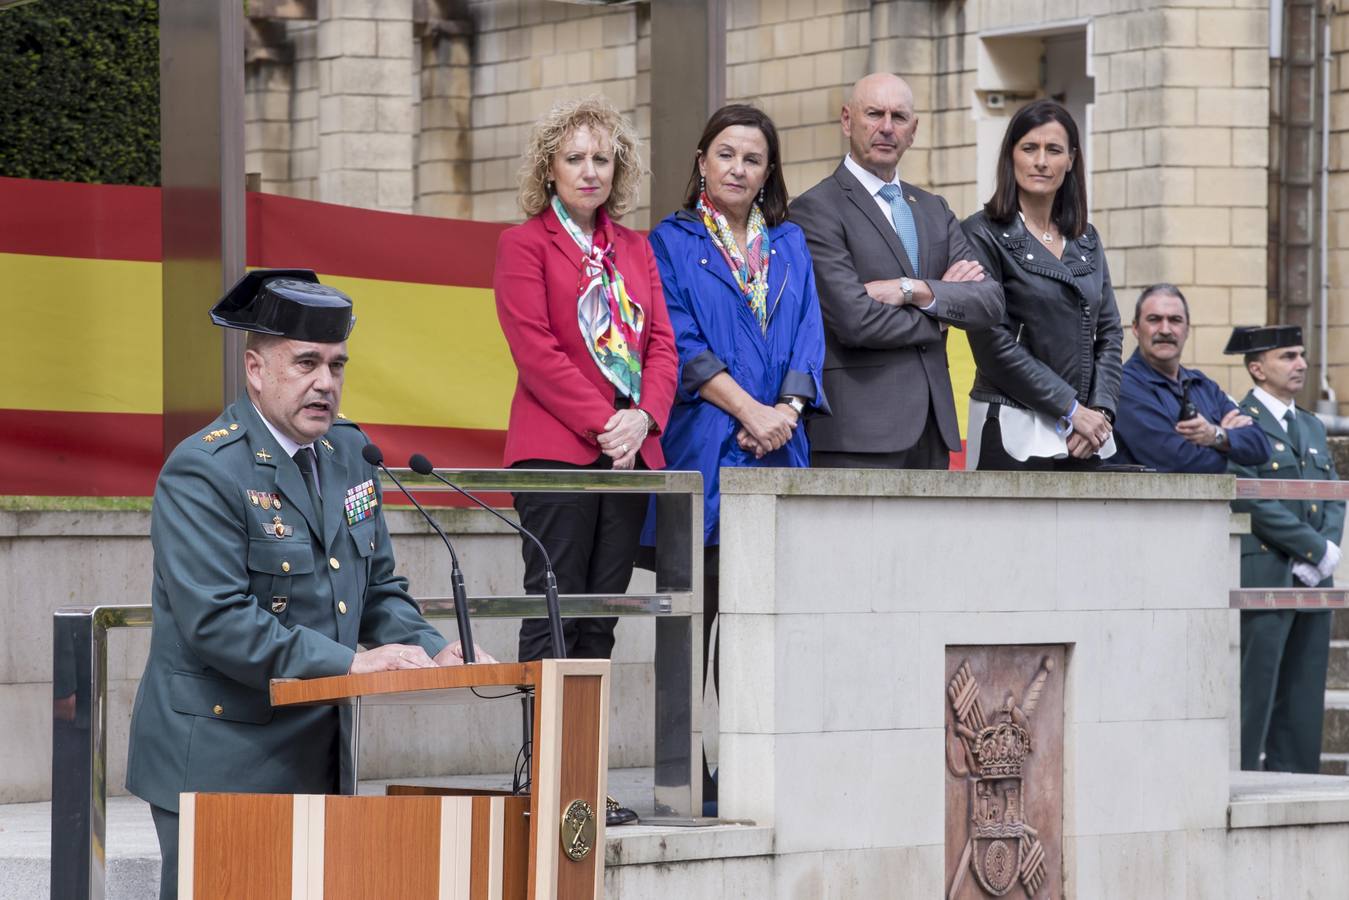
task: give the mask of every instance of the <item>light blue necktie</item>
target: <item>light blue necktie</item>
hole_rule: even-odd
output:
[[[892,223],[909,257],[915,277],[920,274],[919,261],[918,235],[912,211],[904,199],[900,187],[894,184],[886,184],[879,190],[879,195],[889,203]]]

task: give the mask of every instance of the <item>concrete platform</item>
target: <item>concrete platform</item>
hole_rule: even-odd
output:
[[[735,861],[746,860],[750,868],[770,874],[774,841],[772,828],[707,820],[706,826],[682,827],[657,824],[653,819],[651,768],[611,770],[609,793],[639,813],[643,823],[609,830],[606,843],[606,884],[609,897],[623,896],[631,883],[652,877],[646,867],[660,867],[663,880],[674,875],[674,883],[688,886],[685,896],[763,897],[752,877],[747,880]],[[148,806],[136,797],[119,796],[108,798],[107,856],[108,900],[143,900],[157,896],[159,877],[159,849]],[[0,805],[0,900],[30,900],[50,896],[50,802]],[[382,794],[388,784],[452,784],[457,786],[500,789],[510,787],[510,775],[480,775],[459,777],[376,780],[360,783],[360,794]]]

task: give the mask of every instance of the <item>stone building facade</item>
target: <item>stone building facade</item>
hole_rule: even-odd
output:
[[[1181,284],[1191,302],[1193,330],[1186,357],[1238,394],[1249,384],[1237,360],[1220,354],[1231,326],[1284,318],[1319,323],[1316,306],[1288,308],[1280,295],[1282,258],[1271,246],[1280,239],[1282,68],[1271,62],[1269,0],[726,0],[726,98],[759,103],[781,127],[788,190],[797,194],[833,170],[846,148],[836,120],[849,84],[872,69],[898,72],[913,86],[920,119],[918,139],[901,164],[903,178],[944,194],[960,216],[974,212],[990,190],[993,159],[1008,115],[1033,96],[1058,96],[1075,111],[1086,134],[1092,216],[1106,243],[1113,282],[1126,322],[1138,287],[1161,280]],[[644,139],[650,135],[652,8],[648,2],[583,4],[546,0],[273,0],[250,25],[248,168],[261,174],[263,190],[362,207],[494,221],[516,221],[515,178],[521,149],[533,119],[558,98],[600,91],[633,117]],[[1349,400],[1349,289],[1340,288],[1339,272],[1349,270],[1349,75],[1338,75],[1349,40],[1349,13],[1332,15],[1329,255],[1331,380]],[[647,193],[628,223],[645,228],[667,210],[650,211]],[[1302,4],[1322,23],[1316,0],[1283,0],[1290,8]],[[1310,212],[1298,208],[1284,218],[1300,221]]]

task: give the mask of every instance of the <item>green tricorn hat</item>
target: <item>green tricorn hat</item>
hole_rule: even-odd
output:
[[[211,322],[224,327],[278,336],[300,341],[319,343],[338,343],[347,339],[355,323],[352,300],[340,290],[320,284],[314,271],[290,269],[261,269],[248,272],[217,302],[210,312]]]
[[[1239,326],[1234,329],[1224,350],[1224,354],[1237,355],[1260,352],[1286,347],[1303,345],[1302,330],[1300,326],[1274,325],[1276,326]]]

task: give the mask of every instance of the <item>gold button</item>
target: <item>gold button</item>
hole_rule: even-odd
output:
[[[1272,467],[1276,472],[1279,468],[1279,464],[1277,461],[1272,463]]]
[[[1310,508],[1312,513],[1313,513],[1317,512],[1317,504],[1313,503]]]
[[[329,563],[332,569],[336,570],[340,568],[340,564],[338,560],[334,557],[335,558],[330,558]]]
[[[288,573],[291,567],[288,561],[283,561],[281,565],[281,570],[282,568],[283,573]]]
[[[1306,553],[1307,558],[1309,559],[1313,559],[1313,553],[1310,551]]]
[[[347,606],[344,601],[339,601],[338,605],[338,609],[340,613],[345,615],[347,612]]]
[[[223,714],[223,707],[218,704],[213,707],[213,713],[218,716]]]
[[[375,543],[372,539],[369,544],[371,550],[373,551],[375,548]],[[1313,506],[1313,510],[1314,512],[1314,508]]]
[[[230,431],[237,431],[239,427],[237,423],[231,423],[229,427]]]

